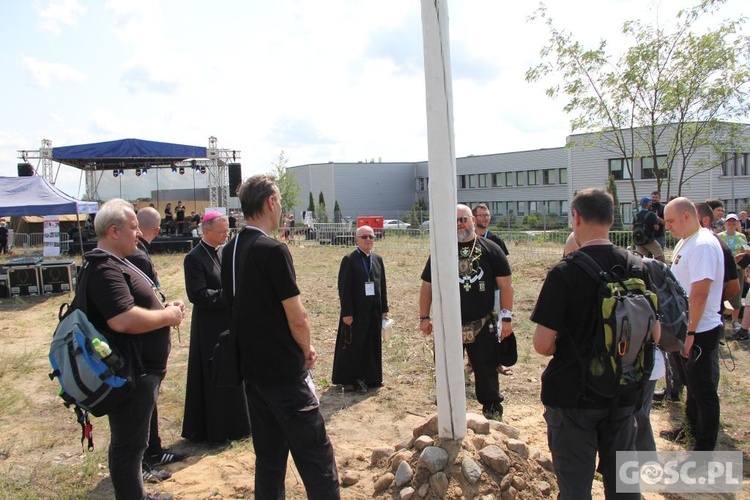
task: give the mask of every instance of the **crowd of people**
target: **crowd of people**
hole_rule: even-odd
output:
[[[536,324],[532,345],[539,354],[552,357],[540,381],[550,451],[562,498],[589,498],[595,471],[602,473],[606,497],[614,496],[616,451],[656,450],[649,419],[656,378],[667,375],[666,397],[680,401],[682,386],[687,386],[685,427],[665,432],[664,437],[689,444],[693,450],[714,450],[719,429],[718,346],[724,330],[724,298],[733,305],[732,320],[737,340],[747,340],[750,312],[741,316],[744,268],[749,256],[747,213],[725,215],[717,199],[695,204],[686,198],[675,198],[662,205],[658,191],[641,200],[641,227],[649,228],[637,251],[663,261],[666,230],[677,240],[669,267],[689,297],[688,330],[682,353],[662,355],[658,348],[646,391],[611,398],[592,392],[581,370],[597,330],[599,284],[569,257],[584,253],[603,269],[629,268],[632,254],[608,239],[614,219],[613,197],[601,189],[578,191],[570,205],[572,229],[561,261],[549,270],[530,319]],[[282,196],[272,175],[256,175],[244,181],[238,190],[245,226],[228,242],[233,220],[218,212],[208,212],[201,218],[202,239],[184,259],[185,286],[192,313],[182,437],[196,443],[222,443],[251,436],[256,455],[255,493],[258,498],[283,498],[288,454],[292,455],[309,498],[339,498],[337,465],[310,373],[317,358],[289,247],[272,235],[293,227],[293,218],[282,216]],[[158,394],[170,349],[170,328],[181,325],[186,304],[163,296],[158,273],[149,255],[151,241],[161,232],[163,219],[153,206],[136,211],[122,199],[104,203],[95,221],[98,247],[84,256],[93,277],[86,298],[92,322],[113,334],[122,350],[132,355],[139,382],[125,405],[109,415],[111,433],[109,467],[117,498],[165,498],[145,491],[143,482],[164,480],[171,474],[158,466],[186,459],[186,455],[162,446],[158,422]],[[502,420],[505,400],[499,374],[510,375],[517,356],[514,328],[512,273],[506,243],[489,229],[491,214],[487,205],[457,205],[458,274],[462,343],[475,383],[476,397],[487,419]],[[382,330],[390,312],[384,259],[374,251],[375,233],[368,225],[356,229],[355,249],[342,257],[338,275],[339,317],[331,380],[345,391],[366,392],[383,386]],[[221,336],[228,334],[236,343],[238,384],[219,387],[212,378],[211,359]],[[432,265],[429,257],[422,272],[418,306],[420,331],[432,335]],[[184,209],[178,201],[174,222],[184,221]],[[657,341],[660,329],[656,323],[653,334]],[[169,203],[164,216],[173,216]]]

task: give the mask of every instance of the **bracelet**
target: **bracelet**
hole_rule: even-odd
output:
[[[425,320],[429,320],[432,318],[429,316],[420,316],[420,322]]]
[[[694,331],[687,331],[686,335],[689,336],[694,336],[696,332]]]
[[[512,318],[510,317],[504,317],[500,320],[503,322],[512,322]]]
[[[512,318],[513,314],[512,311],[505,309],[501,309],[499,315],[502,319],[508,318]]]

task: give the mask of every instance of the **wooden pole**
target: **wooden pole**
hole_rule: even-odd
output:
[[[450,439],[462,439],[466,432],[466,409],[458,279],[458,261],[456,219],[457,193],[452,101],[452,82],[450,64],[447,0],[421,0],[422,13],[428,142],[429,192],[431,219],[430,237],[432,281],[433,312],[439,437]]]

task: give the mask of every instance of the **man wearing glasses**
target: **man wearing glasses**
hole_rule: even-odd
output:
[[[356,250],[343,257],[338,276],[338,288],[341,311],[333,364],[332,383],[343,385],[347,391],[358,390],[365,393],[369,388],[382,387],[382,347],[381,336],[382,320],[388,317],[388,306],[385,268],[381,257],[372,251],[375,237],[373,229],[366,225],[358,228],[356,232]]]
[[[503,251],[506,256],[508,256],[509,252],[506,245],[500,236],[488,229],[491,219],[491,212],[486,204],[480,203],[471,210],[475,218],[475,231],[477,235],[488,239],[496,243]]]
[[[486,418],[502,420],[504,398],[500,391],[497,367],[500,348],[499,342],[514,342],[512,321],[513,293],[510,266],[501,248],[488,239],[477,236],[474,226],[475,218],[467,205],[458,204],[457,209],[457,224],[460,298],[463,344],[473,368],[477,401],[483,406],[483,413]],[[423,281],[420,293],[419,307],[420,311],[420,330],[426,335],[432,334],[433,325],[429,314],[432,302],[431,273],[431,263],[429,258],[421,277]],[[500,322],[495,311],[495,287],[499,288]]]

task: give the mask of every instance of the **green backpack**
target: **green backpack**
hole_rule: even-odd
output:
[[[603,398],[617,398],[623,394],[637,391],[649,380],[654,362],[654,350],[653,331],[657,319],[658,297],[646,287],[642,260],[627,251],[627,270],[618,265],[608,271],[603,270],[595,260],[584,252],[576,251],[566,256],[565,260],[581,267],[594,280],[599,284],[598,294],[599,312],[596,331],[589,351],[582,354],[578,346],[572,346],[582,368],[582,376],[587,390]]]

